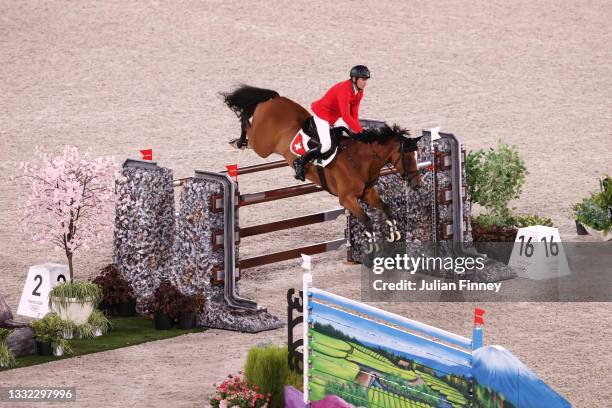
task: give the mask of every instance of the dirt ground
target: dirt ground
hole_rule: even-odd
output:
[[[612,172],[611,106],[612,88],[612,3],[603,0],[564,2],[546,0],[514,1],[398,1],[372,2],[312,0],[308,2],[273,1],[104,1],[0,1],[0,247],[0,291],[16,311],[28,265],[49,261],[63,261],[61,253],[23,241],[18,227],[17,204],[27,193],[8,179],[16,173],[15,161],[30,161],[36,144],[56,153],[69,143],[98,155],[114,155],[118,162],[138,155],[138,149],[152,148],[158,164],[174,169],[176,177],[190,176],[194,169],[221,169],[228,163],[247,165],[263,162],[254,153],[233,151],[226,142],[240,133],[237,120],[216,95],[242,82],[273,89],[307,106],[335,82],[345,78],[351,65],[365,62],[373,72],[362,105],[361,116],[395,122],[415,130],[436,125],[459,136],[470,149],[493,147],[499,139],[518,146],[530,171],[521,199],[512,204],[521,212],[550,215],[566,241],[576,240],[570,206],[598,187],[597,176]],[[269,339],[279,344],[286,340],[285,330],[250,335],[212,330],[202,333],[0,373],[0,386],[77,386],[78,407],[112,406],[181,407],[204,406],[213,384],[239,369],[250,346]],[[508,348],[576,407],[592,408],[610,405],[612,310],[611,304],[500,303],[478,305],[487,310],[485,342]],[[280,316],[285,314],[285,290],[301,284],[298,260],[247,271],[242,294],[256,299]],[[470,332],[473,303],[382,304],[385,309],[468,336]],[[314,284],[352,298],[359,298],[359,267],[342,265],[342,250],[316,257]],[[332,197],[312,195],[241,211],[243,224],[250,225],[291,214],[336,208]],[[345,226],[342,221],[273,235],[256,243],[245,239],[245,255],[338,236]],[[77,277],[89,277],[111,260],[111,241],[76,255]],[[267,178],[244,177],[240,187],[244,193],[295,183],[288,169],[280,169]]]

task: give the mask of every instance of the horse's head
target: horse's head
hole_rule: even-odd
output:
[[[409,183],[411,188],[418,189],[422,184],[420,173],[418,169],[417,152],[417,142],[422,137],[414,138],[409,138],[403,135],[397,142],[397,147],[391,151],[390,161],[403,179]]]
[[[392,164],[401,177],[408,182],[413,189],[418,189],[422,183],[418,167],[416,152],[417,150],[417,143],[420,138],[409,138],[409,130],[403,129],[396,125],[391,126],[385,125],[378,128],[364,131],[363,142],[372,144],[376,143],[380,145],[384,151],[379,151],[376,155],[387,164]]]

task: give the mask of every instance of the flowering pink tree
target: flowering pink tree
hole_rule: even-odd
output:
[[[82,246],[88,248],[101,242],[112,232],[114,216],[115,190],[115,180],[119,174],[113,158],[91,158],[89,152],[81,156],[76,147],[66,146],[62,155],[54,156],[43,153],[37,148],[35,154],[40,160],[39,164],[22,163],[21,167],[27,184],[31,186],[31,195],[22,208],[22,226],[24,233],[37,243],[46,244],[50,243],[63,250],[67,257],[71,281],[74,277],[73,268],[73,253]]]

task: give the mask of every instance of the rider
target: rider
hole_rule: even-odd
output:
[[[296,174],[294,178],[305,181],[305,166],[312,160],[320,157],[331,148],[330,126],[343,127],[356,134],[361,133],[362,129],[360,124],[358,111],[360,103],[363,97],[363,93],[371,74],[365,65],[355,65],[350,72],[350,79],[336,84],[329,89],[322,98],[314,102],[311,107],[319,138],[320,144],[295,160],[293,164]]]

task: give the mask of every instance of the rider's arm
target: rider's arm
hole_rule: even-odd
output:
[[[344,92],[340,92],[338,96],[339,107],[340,109],[341,117],[344,121],[350,127],[352,132],[358,133],[362,133],[362,128],[358,120],[354,115],[353,117],[350,107],[350,95]]]

